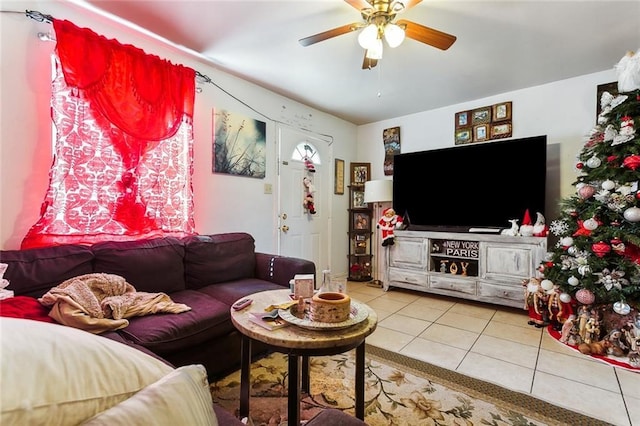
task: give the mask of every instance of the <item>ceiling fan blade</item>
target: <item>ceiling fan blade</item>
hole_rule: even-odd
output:
[[[363,26],[359,23],[352,23],[326,31],[310,36],[300,39],[299,42],[302,46],[307,46],[338,36],[355,31]]]
[[[371,4],[365,0],[343,0],[351,6],[359,11],[364,10],[362,9],[372,8]]]
[[[403,12],[415,6],[423,0],[399,0],[404,6]]]
[[[406,38],[407,37],[432,46],[442,50],[446,50],[456,41],[457,37],[407,20],[398,20],[395,24],[402,26],[406,26],[405,31]]]
[[[370,69],[374,68],[377,64],[378,60],[376,59],[368,58],[367,55],[367,50],[365,50],[365,54],[363,62],[362,69]]]

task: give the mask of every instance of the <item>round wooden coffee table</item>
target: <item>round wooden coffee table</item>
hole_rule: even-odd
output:
[[[364,421],[364,386],[365,340],[377,327],[377,316],[374,310],[357,300],[353,300],[355,306],[368,312],[366,318],[346,328],[336,329],[328,328],[324,329],[306,328],[293,324],[273,330],[269,330],[251,321],[251,313],[266,313],[265,308],[271,305],[277,305],[291,301],[288,289],[266,291],[250,295],[254,303],[240,311],[231,310],[231,318],[234,325],[242,335],[240,413],[241,418],[249,416],[251,354],[251,341],[256,340],[266,344],[272,351],[288,354],[288,425],[300,425],[300,405],[301,391],[309,392],[309,362],[308,357],[332,355],[356,349],[355,387],[355,416]]]

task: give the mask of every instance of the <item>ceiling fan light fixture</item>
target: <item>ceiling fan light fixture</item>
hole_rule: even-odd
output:
[[[370,24],[363,29],[360,33],[358,37],[358,42],[362,48],[367,49],[375,48],[374,43],[375,45],[378,38],[378,27],[374,24]]]
[[[385,39],[389,46],[389,47],[394,48],[400,45],[403,41],[405,37],[405,33],[403,29],[399,26],[395,24],[386,24],[384,31],[384,35]]]
[[[383,45],[382,40],[378,38],[379,39],[376,39],[373,45],[367,49],[366,53],[366,57],[370,59],[374,59],[377,60],[382,59],[383,49]]]

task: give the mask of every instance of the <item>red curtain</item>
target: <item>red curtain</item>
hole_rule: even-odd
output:
[[[66,21],[54,20],[57,42],[58,74],[52,85],[52,117],[57,133],[54,161],[50,173],[50,185],[41,209],[41,218],[29,231],[22,243],[22,248],[68,243],[92,243],[104,240],[133,239],[164,234],[194,234],[192,191],[191,185],[193,144],[192,118],[195,93],[195,73],[192,69],[163,60],[130,45],[124,45]]]

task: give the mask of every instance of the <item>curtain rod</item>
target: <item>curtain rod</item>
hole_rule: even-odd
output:
[[[258,111],[217,84],[207,75],[199,71],[194,69],[196,80],[200,83],[207,83],[211,84],[232,98],[253,111],[266,119],[276,123],[278,123],[290,126],[289,124],[273,119],[266,115]],[[0,13],[17,13],[26,15],[27,17],[36,21],[52,24],[54,19],[51,15],[45,14],[38,11],[26,10],[24,12],[18,11],[6,11],[2,10]],[[326,134],[316,133],[304,128],[299,129],[311,133],[330,138],[330,144],[333,144],[333,136]],[[40,34],[37,35],[43,40],[56,41],[52,37],[42,38]]]

